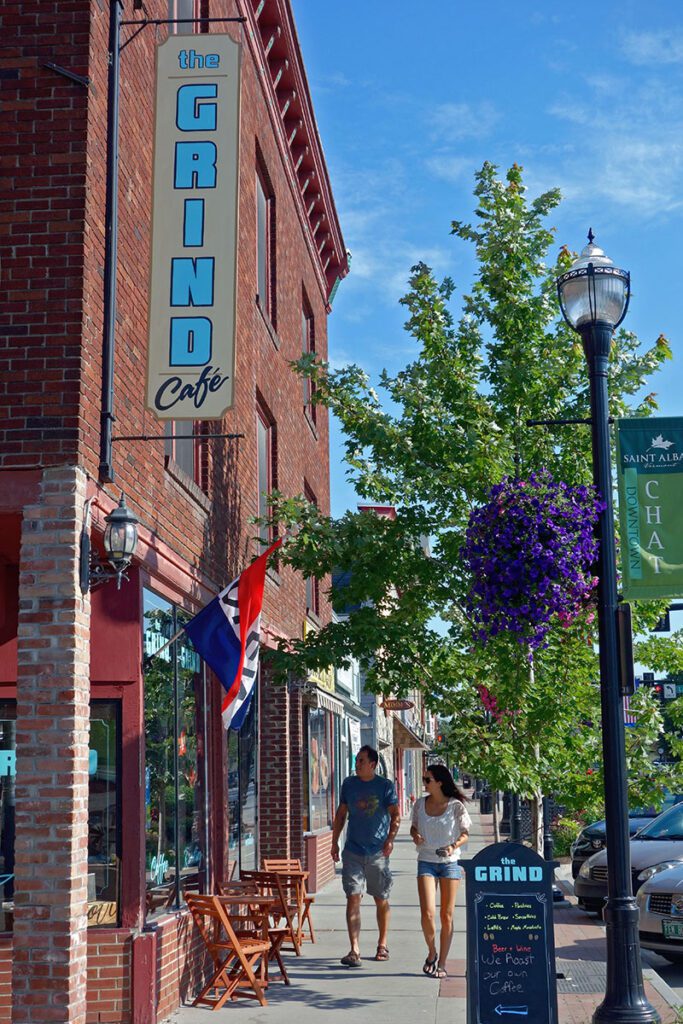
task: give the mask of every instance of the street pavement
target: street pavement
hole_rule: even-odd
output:
[[[394,882],[391,899],[392,915],[389,936],[390,961],[374,962],[377,935],[373,901],[365,896],[362,907],[361,968],[349,969],[338,963],[349,947],[345,923],[345,902],[339,876],[318,893],[312,910],[317,943],[305,943],[301,957],[287,953],[286,965],[292,983],[288,988],[275,977],[268,988],[266,1008],[251,999],[239,998],[219,1011],[258,1024],[319,1024],[321,1019],[340,1024],[345,1014],[377,1024],[400,1024],[405,1021],[433,1024],[466,1024],[466,979],[465,882],[460,885],[456,907],[453,942],[448,966],[449,977],[439,981],[421,974],[426,951],[420,925],[416,878],[416,852],[404,821],[391,859]],[[605,991],[605,940],[603,924],[579,910],[570,895],[568,909],[554,909],[560,1024],[588,1024]],[[644,969],[646,996],[661,1015],[662,1024],[675,1024],[683,1019],[676,1009],[683,1001],[650,966]],[[468,858],[493,841],[492,817],[479,814],[475,800],[468,805],[473,821],[470,840],[462,855]],[[171,1019],[174,1024],[207,1024],[213,1011],[184,1005]],[[561,886],[571,892],[571,883],[561,881]],[[547,1024],[538,1020],[529,1024]]]

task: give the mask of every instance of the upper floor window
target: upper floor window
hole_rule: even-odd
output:
[[[276,327],[275,276],[275,200],[267,175],[261,166],[256,171],[257,259],[257,295],[260,306],[269,319],[272,325]]]
[[[320,593],[319,582],[314,576],[306,577],[306,612],[318,617],[320,613]],[[317,500],[311,489],[305,483],[304,490],[304,494],[307,500],[312,504],[317,506]]]
[[[304,294],[301,318],[302,340],[302,352],[304,356],[315,353],[315,327],[314,318],[307,300]],[[313,401],[313,397],[315,393],[315,385],[309,377],[303,377],[303,390],[304,410],[313,424],[315,424],[317,408]]]
[[[263,405],[259,404],[257,408],[257,454],[258,514],[259,518],[265,518],[269,515],[268,496],[277,486],[276,441],[276,428],[272,417]],[[275,540],[274,528],[263,525],[259,526],[259,535],[263,543],[267,545]]]
[[[167,460],[171,459],[186,475],[204,491],[208,490],[206,443],[196,436],[201,433],[201,422],[195,421],[178,420],[165,422],[165,453]]]
[[[178,34],[190,34],[194,32],[197,26],[189,21],[183,22],[183,19],[192,19],[198,16],[198,9],[199,5],[197,0],[168,0],[168,19],[173,20],[179,19],[182,23],[169,26],[173,33]]]

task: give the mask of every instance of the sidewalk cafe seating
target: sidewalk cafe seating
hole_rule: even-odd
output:
[[[303,911],[299,918],[299,941],[303,942],[306,937],[303,930],[308,923],[310,942],[316,943],[310,912],[311,905],[315,902],[315,897],[307,892],[306,886],[307,872],[303,872],[301,861],[297,858],[264,858],[263,865],[265,870],[289,873],[302,872],[300,887],[301,906]]]
[[[187,894],[186,901],[214,966],[214,973],[191,1005],[208,1005],[214,1010],[220,1009],[228,999],[235,999],[239,993],[257,999],[263,1007],[267,1005],[263,982],[257,977],[254,969],[259,959],[266,960],[271,947],[270,940],[254,928],[240,929],[238,908],[243,905],[242,896],[226,897],[197,894]],[[213,991],[213,998],[207,994]]]
[[[297,955],[301,955],[300,920],[302,910],[301,891],[301,872],[288,873],[277,871],[255,871],[250,870],[241,872],[242,880],[255,882],[262,894],[275,897],[271,912],[274,924],[285,929],[284,941],[291,944],[285,948],[292,948]]]
[[[291,985],[280,951],[282,944],[288,936],[287,929],[270,921],[276,901],[274,897],[264,897],[257,883],[253,881],[237,881],[231,880],[219,885],[220,895],[227,897],[238,898],[242,901],[238,911],[238,916],[233,923],[240,935],[253,931],[259,931],[270,940],[270,950],[268,956],[261,959],[261,979],[266,987],[269,981],[268,966],[269,961],[277,961],[284,984]]]

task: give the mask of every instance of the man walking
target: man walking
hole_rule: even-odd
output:
[[[342,882],[347,901],[346,917],[351,951],[340,962],[347,967],[362,967],[359,946],[360,924],[360,908],[364,887],[375,900],[379,935],[375,959],[382,962],[389,959],[387,940],[390,912],[388,897],[393,881],[389,865],[389,859],[400,824],[397,792],[391,780],[376,775],[378,752],[368,745],[363,745],[355,758],[356,775],[347,777],[343,783],[333,826],[331,855],[335,863],[339,861],[339,839],[348,815],[349,825],[342,857]]]

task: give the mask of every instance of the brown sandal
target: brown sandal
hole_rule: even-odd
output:
[[[350,968],[357,968],[362,966],[361,956],[357,953],[351,952],[339,960],[341,964]]]
[[[374,959],[377,961],[388,961],[390,958],[389,951],[387,947],[380,944],[377,948],[376,954]]]

